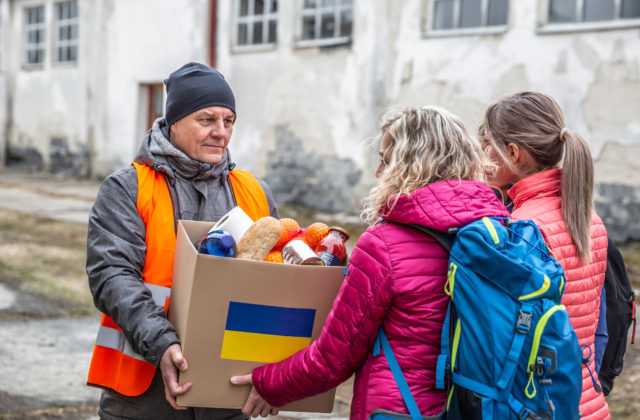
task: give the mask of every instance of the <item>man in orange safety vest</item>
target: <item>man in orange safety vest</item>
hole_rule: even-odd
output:
[[[268,185],[248,172],[236,169],[227,149],[236,119],[235,98],[229,85],[219,72],[203,64],[189,63],[171,74],[165,81],[167,92],[165,116],[156,120],[146,135],[132,165],[114,172],[103,182],[90,215],[87,245],[87,270],[90,288],[97,308],[103,313],[88,375],[88,385],[103,388],[98,415],[103,419],[246,419],[239,410],[178,407],[175,397],[188,391],[190,384],[178,385],[178,373],[189,366],[182,354],[179,337],[167,318],[170,296],[176,238],[176,226],[179,219],[216,221],[235,206],[239,206],[254,220],[266,216],[279,217]]]

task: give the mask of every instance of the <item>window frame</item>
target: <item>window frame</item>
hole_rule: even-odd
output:
[[[538,24],[536,30],[537,34],[549,34],[575,32],[581,32],[635,28],[640,27],[640,18],[621,18],[620,16],[622,9],[622,0],[614,0],[614,11],[615,17],[609,20],[595,21],[589,21],[563,22],[559,23],[553,22],[549,22],[549,13],[551,5],[551,0],[539,0],[538,9]],[[584,0],[576,0],[576,16],[581,16],[584,20]]]
[[[155,120],[160,117],[164,116],[166,101],[166,92],[164,88],[164,84],[160,81],[155,83],[149,83],[143,85],[147,92],[147,111],[146,113],[147,123],[146,127],[150,128]],[[155,112],[156,105],[160,105],[159,112]],[[159,100],[159,103],[155,102]]]
[[[23,13],[23,48],[22,65],[27,68],[41,68],[45,66],[47,54],[47,9],[45,4],[41,3],[26,5],[22,8]],[[35,23],[28,23],[29,11],[41,8],[42,12],[42,21]],[[33,44],[29,42],[29,36],[32,31],[41,31],[42,35],[40,42]],[[32,51],[37,51],[42,50],[42,57],[40,62],[29,62],[29,53]]]
[[[304,0],[299,0],[295,47],[301,48],[306,47],[314,47],[333,46],[346,45],[352,42],[353,35],[354,7],[353,1],[349,4],[343,4],[341,0],[335,0],[337,4],[330,6],[320,6],[322,0],[317,0],[317,6],[312,9],[304,9]],[[351,9],[352,20],[351,33],[347,36],[335,36],[328,38],[303,39],[303,21],[306,16],[314,16],[314,21],[315,29],[319,34],[321,26],[321,15],[332,9],[334,15],[335,23],[334,36],[341,26],[341,12],[346,9]]]
[[[433,21],[435,13],[435,6],[436,2],[433,0],[425,0],[427,3],[425,18],[423,24],[422,37],[454,37],[470,35],[493,35],[506,33],[508,29],[512,0],[507,0],[507,15],[506,22],[502,25],[495,25],[487,26],[489,11],[490,0],[482,0],[481,8],[482,14],[482,26],[463,28],[458,27],[446,29],[433,29]],[[452,20],[459,23],[460,12],[462,0],[455,0]]]
[[[233,2],[232,37],[232,50],[241,52],[267,50],[276,48],[278,41],[278,31],[279,21],[280,1],[276,0],[278,4],[275,12],[271,9],[272,1],[265,1],[265,5],[266,9],[263,14],[259,15],[254,14],[255,4],[255,0],[247,0],[248,3],[247,16],[240,16],[241,0],[236,0]],[[263,26],[263,39],[268,40],[261,43],[255,43],[239,44],[239,28],[240,24],[247,24],[247,39],[252,41],[253,35],[253,28],[255,22],[262,22]],[[268,42],[269,23],[274,20],[276,26],[275,33],[275,42]]]
[[[53,7],[53,19],[52,26],[54,33],[53,37],[52,63],[58,65],[77,65],[80,51],[79,46],[80,31],[79,18],[79,4],[78,0],[64,0],[60,1],[54,2]],[[76,16],[72,18],[58,18],[58,7],[64,4],[72,4],[75,3]],[[76,37],[72,39],[67,39],[63,40],[59,39],[59,32],[60,28],[73,26],[74,24],[76,28]],[[69,48],[74,46],[76,50],[75,60],[59,60],[59,48]]]

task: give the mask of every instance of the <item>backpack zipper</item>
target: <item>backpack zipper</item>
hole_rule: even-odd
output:
[[[549,289],[550,285],[550,281],[549,277],[545,274],[544,277],[544,281],[542,286],[537,290],[531,293],[519,297],[519,300],[524,300],[539,296],[543,294]]]
[[[539,347],[542,334],[549,318],[556,312],[560,310],[566,310],[565,305],[555,305],[544,313],[536,326],[531,350],[528,361],[529,380],[525,388],[525,394],[530,399],[534,398],[537,392],[535,386],[533,379],[535,371],[535,362]],[[532,393],[529,391],[530,385],[533,389]]]

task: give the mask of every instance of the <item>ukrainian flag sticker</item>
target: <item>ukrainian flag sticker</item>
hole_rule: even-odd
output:
[[[228,359],[269,363],[279,361],[310,345],[316,309],[294,308],[253,304],[230,301],[222,346],[221,359]]]

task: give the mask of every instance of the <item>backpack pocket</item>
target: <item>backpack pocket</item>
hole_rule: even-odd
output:
[[[578,406],[582,392],[582,372],[581,357],[577,337],[569,321],[568,313],[563,305],[546,305],[544,312],[537,322],[530,341],[525,344],[529,350],[528,354],[523,353],[522,358],[524,362],[518,368],[527,372],[517,376],[511,393],[529,410],[542,418],[571,419],[579,418]]]

